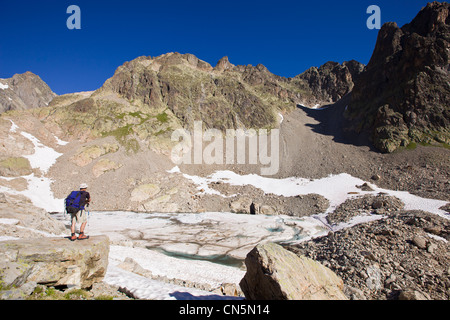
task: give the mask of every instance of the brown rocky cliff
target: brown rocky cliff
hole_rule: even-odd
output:
[[[410,143],[450,143],[450,73],[449,64],[450,30],[449,3],[432,2],[423,8],[412,22],[400,28],[394,22],[386,23],[380,30],[373,55],[366,69],[360,76],[352,93],[352,98],[346,115],[351,120],[348,130],[359,132],[369,132],[376,148],[384,152],[393,152],[401,146],[406,146]]]
[[[7,86],[7,88],[2,90],[0,88],[0,113],[10,110],[24,110],[34,108],[46,107],[52,99],[57,96],[40,77],[30,72],[27,72],[23,74],[17,74],[9,79],[1,79],[0,82],[3,86]]]

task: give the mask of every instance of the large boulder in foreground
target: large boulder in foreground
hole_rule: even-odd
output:
[[[107,269],[110,244],[108,236],[96,236],[86,240],[72,242],[66,238],[46,238],[6,241],[0,242],[0,283],[2,288],[13,287],[20,287],[27,283],[33,283],[51,286],[62,286],[88,288],[95,283],[102,281]]]
[[[343,291],[343,281],[331,270],[319,263],[303,256],[298,256],[278,245],[273,243],[266,243],[255,247],[247,256],[245,261],[247,269],[247,273],[241,281],[240,286],[245,295],[246,299],[253,300],[348,300]]]

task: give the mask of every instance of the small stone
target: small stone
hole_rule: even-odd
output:
[[[437,245],[436,245],[432,243],[430,243],[427,248],[427,251],[432,254],[433,254],[436,249],[438,248]]]
[[[344,291],[344,292],[348,298],[349,297],[352,300],[367,300],[367,299],[364,294],[360,289],[349,286],[345,286]]]
[[[429,298],[423,293],[417,290],[410,289],[406,289],[401,292],[399,296],[399,300],[429,300]]]
[[[372,208],[375,209],[379,209],[383,207],[383,201],[381,200],[377,200],[379,199],[375,200],[372,204]]]
[[[376,266],[374,265],[370,265],[372,266],[368,266],[366,270],[368,277],[366,280],[366,284],[370,291],[371,290],[378,290],[382,288],[381,277],[381,270]]]
[[[363,191],[374,191],[374,190],[371,186],[366,183],[363,184],[358,186],[359,185],[355,186]]]
[[[373,180],[377,181],[381,179],[381,177],[380,176],[376,174],[377,175],[374,175],[370,178]]]
[[[414,236],[412,240],[412,241],[418,248],[422,249],[426,249],[427,245],[427,242],[425,238],[420,236]]]
[[[385,287],[386,287],[393,283],[397,280],[396,276],[393,274],[385,280]]]

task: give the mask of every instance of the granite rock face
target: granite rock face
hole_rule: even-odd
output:
[[[95,283],[102,281],[107,269],[109,252],[109,238],[105,236],[96,236],[86,240],[72,242],[65,238],[46,238],[6,241],[0,242],[0,268],[1,282],[3,287],[13,286],[20,287],[28,283],[58,286],[89,288]]]
[[[350,120],[347,130],[369,133],[376,148],[383,152],[392,152],[411,143],[450,144],[450,79],[449,54],[450,40],[450,4],[446,3],[432,2],[422,9],[412,22],[400,28],[394,22],[386,23],[380,30],[373,55],[365,70],[360,76],[354,87],[346,115]]]
[[[248,254],[245,261],[247,268],[247,273],[241,281],[240,286],[245,295],[246,299],[253,300],[348,300],[343,292],[343,282],[334,272],[315,261],[302,256],[298,256],[278,245],[273,243],[267,243],[256,247]]]
[[[0,113],[11,110],[24,110],[43,107],[47,106],[51,100],[57,96],[40,77],[30,72],[27,72],[23,74],[17,74],[8,79],[0,79]]]

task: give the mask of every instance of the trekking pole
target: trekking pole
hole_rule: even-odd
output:
[[[89,204],[85,207],[87,208],[88,216],[87,218],[88,222],[87,226],[89,229],[90,215]]]

